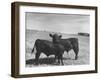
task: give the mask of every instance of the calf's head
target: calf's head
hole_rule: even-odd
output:
[[[52,39],[53,43],[59,43],[62,36],[63,35],[53,34],[49,34],[49,35]]]

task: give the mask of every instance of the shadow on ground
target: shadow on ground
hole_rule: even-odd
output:
[[[52,65],[57,65],[57,59],[55,62],[55,58],[39,58],[39,62],[40,66],[42,64],[46,64],[49,65],[47,64]],[[36,63],[35,59],[28,59],[30,60],[26,60],[26,65],[35,65],[35,61]],[[72,58],[63,58],[63,62],[65,60],[70,60]]]

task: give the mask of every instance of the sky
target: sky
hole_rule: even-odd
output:
[[[88,15],[69,14],[62,14],[46,13],[38,13],[30,12],[26,12],[25,15],[26,25],[26,29],[36,30],[45,31],[57,32],[71,34],[77,34],[79,32],[89,33],[90,21],[89,23],[90,19],[90,16]]]

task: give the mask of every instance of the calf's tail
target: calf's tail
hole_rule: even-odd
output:
[[[34,45],[34,46],[31,52],[31,54],[34,52],[35,44]]]

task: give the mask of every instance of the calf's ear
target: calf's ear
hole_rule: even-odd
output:
[[[51,34],[48,35],[51,37],[53,37],[53,35]]]
[[[63,35],[59,35],[60,39],[62,36]]]

